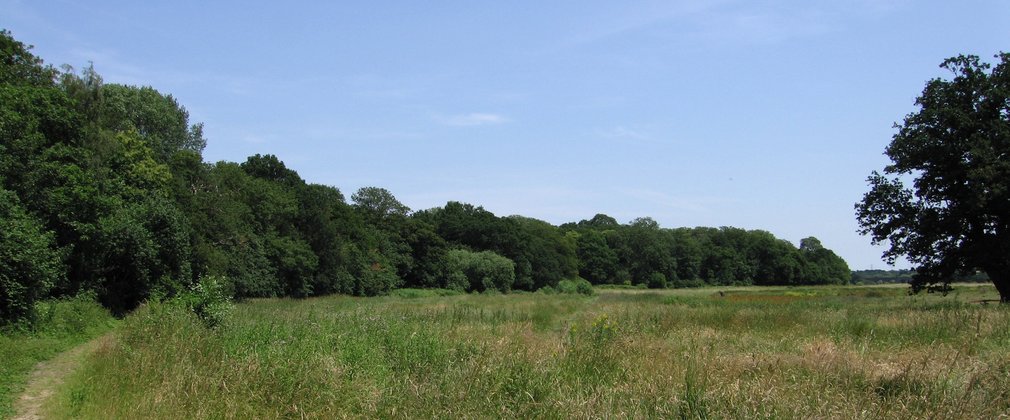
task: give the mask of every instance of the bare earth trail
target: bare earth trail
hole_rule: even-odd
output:
[[[112,338],[111,333],[107,333],[58,355],[49,360],[39,363],[30,375],[25,390],[16,400],[13,407],[15,414],[12,420],[32,420],[41,419],[45,408],[56,391],[63,384],[67,377],[79,367],[84,358],[93,353]]]

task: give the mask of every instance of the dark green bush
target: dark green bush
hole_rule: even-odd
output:
[[[661,273],[655,272],[650,275],[648,283],[648,288],[653,289],[661,289],[667,287],[667,279],[665,275]]]
[[[461,249],[453,249],[446,254],[450,273],[449,276],[456,287],[465,277],[466,281],[465,289],[470,292],[484,292],[490,290],[496,290],[502,292],[509,292],[516,280],[515,269],[515,264],[509,259],[491,251],[474,252]]]
[[[558,293],[571,294],[580,294],[588,296],[591,296],[595,294],[592,284],[588,281],[581,278],[574,279],[569,279],[563,280],[558,283],[557,290]]]

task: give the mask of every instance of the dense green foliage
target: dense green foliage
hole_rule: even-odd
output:
[[[905,117],[886,152],[893,163],[884,168],[884,174],[875,172],[867,179],[871,189],[855,207],[862,234],[869,234],[874,242],[890,244],[883,257],[893,262],[902,256],[917,266],[912,285],[914,290],[936,287],[943,289],[960,276],[985,272],[999,291],[1003,302],[1010,303],[1010,53],[998,54],[995,67],[980,61],[977,56],[958,56],[944,61],[941,66],[954,74],[952,80],[936,79],[930,80],[916,102],[919,109]],[[912,180],[912,187],[906,187],[903,181]]]
[[[849,276],[845,262],[811,238],[798,248],[765,232],[729,228],[663,229],[649,217],[623,225],[606,215],[560,227],[522,216],[500,217],[478,206],[450,201],[443,207],[413,212],[382,187],[365,187],[352,194],[350,204],[337,188],[308,183],[274,155],[254,155],[241,162],[204,162],[202,125],[190,123],[187,111],[172,97],[149,87],[106,84],[93,68],[55,70],[32,55],[27,47],[4,32],[0,36],[0,223],[0,323],[30,318],[34,301],[47,297],[71,296],[91,291],[111,310],[122,315],[149,298],[168,298],[209,289],[233,297],[306,297],[337,293],[367,296],[385,294],[396,288],[436,288],[483,292],[555,288],[560,280],[584,278],[595,284],[633,284],[656,288],[719,284],[817,284],[846,282]],[[201,289],[201,278],[216,282]]]
[[[393,296],[365,299],[342,296],[300,300],[264,299],[238,304],[230,321],[213,330],[203,328],[198,318],[174,305],[148,304],[125,319],[115,341],[88,360],[48,405],[50,418],[595,418],[862,418],[885,419],[946,418],[1001,418],[1010,413],[1010,360],[1005,349],[1010,339],[1010,306],[969,303],[997,295],[991,285],[957,286],[953,296],[908,295],[905,287],[730,287],[665,290],[600,290],[595,297],[537,293]]]
[[[53,239],[51,233],[43,231],[38,221],[30,216],[20,205],[18,198],[8,191],[0,189],[0,310],[8,319],[17,320],[32,316],[32,304],[47,292],[62,277],[60,255],[52,246]]]
[[[689,228],[665,229],[649,218],[636,219],[627,225],[620,225],[607,215],[597,215],[593,219],[562,225],[561,230],[567,232],[566,237],[575,240],[580,275],[596,284],[618,284],[643,285],[652,288],[699,286],[703,284],[724,285],[788,285],[811,284],[846,284],[850,277],[850,272],[846,263],[831,251],[823,247],[815,237],[803,239],[799,248],[764,231],[748,231],[736,228]]]
[[[478,292],[493,290],[508,293],[515,281],[515,264],[509,259],[501,256],[491,251],[473,252],[462,249],[450,250],[447,256],[449,269],[446,276],[447,282],[446,286],[450,288]]]

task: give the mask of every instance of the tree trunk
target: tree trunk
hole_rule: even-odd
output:
[[[1010,304],[1010,274],[1005,270],[988,270],[987,274],[1000,294],[1000,302],[1006,304]]]

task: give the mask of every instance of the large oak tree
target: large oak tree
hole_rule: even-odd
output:
[[[1001,53],[995,66],[982,62],[977,56],[959,56],[945,60],[941,67],[953,72],[953,79],[931,79],[916,102],[918,110],[906,116],[885,153],[894,162],[885,167],[883,173],[874,172],[868,179],[870,190],[855,207],[862,234],[869,234],[875,243],[890,243],[883,257],[891,263],[903,256],[917,266],[912,286],[914,291],[936,286],[945,288],[956,276],[982,271],[986,273],[999,291],[1002,303],[1010,303],[1010,54]]]

